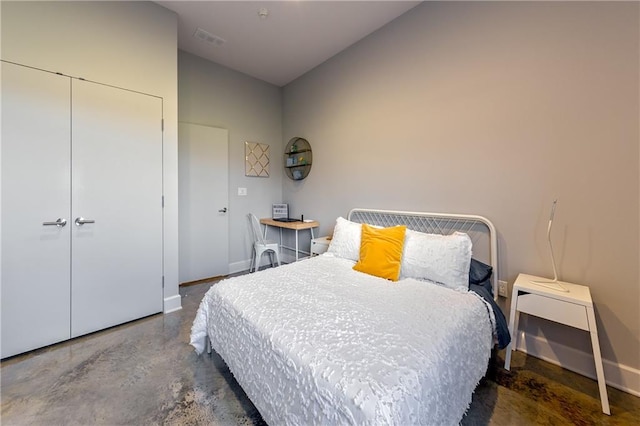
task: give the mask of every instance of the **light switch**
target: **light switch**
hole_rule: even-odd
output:
[[[238,196],[246,196],[247,194],[247,188],[242,187],[238,187]]]

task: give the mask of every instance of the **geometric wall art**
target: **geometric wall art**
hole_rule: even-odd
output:
[[[269,145],[255,142],[245,142],[245,176],[258,177],[269,177]]]

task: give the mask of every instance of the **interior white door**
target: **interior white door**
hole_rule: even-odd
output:
[[[179,122],[178,181],[179,185],[179,278],[181,283],[229,274],[228,205],[228,130],[219,128]]]
[[[71,290],[72,298],[71,333],[73,337],[162,311],[162,102],[160,98],[80,80],[72,80],[72,220],[72,261]]]
[[[2,105],[1,186],[2,248],[1,271],[2,276],[1,297],[1,353],[2,358],[67,339],[70,335],[70,236],[70,79],[51,73],[2,62],[1,98]],[[65,226],[44,225],[58,220],[67,222]]]

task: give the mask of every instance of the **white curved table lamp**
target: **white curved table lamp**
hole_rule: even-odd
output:
[[[549,250],[551,258],[554,276],[553,280],[531,280],[532,283],[541,286],[564,292],[568,292],[568,289],[562,285],[560,281],[558,280],[556,264],[553,251],[551,239],[551,231],[557,203],[557,199],[555,199],[552,204],[550,216],[548,224],[547,235]]]

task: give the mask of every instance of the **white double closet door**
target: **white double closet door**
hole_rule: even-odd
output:
[[[162,311],[162,102],[161,98],[2,62],[2,244],[1,333],[3,358]]]

